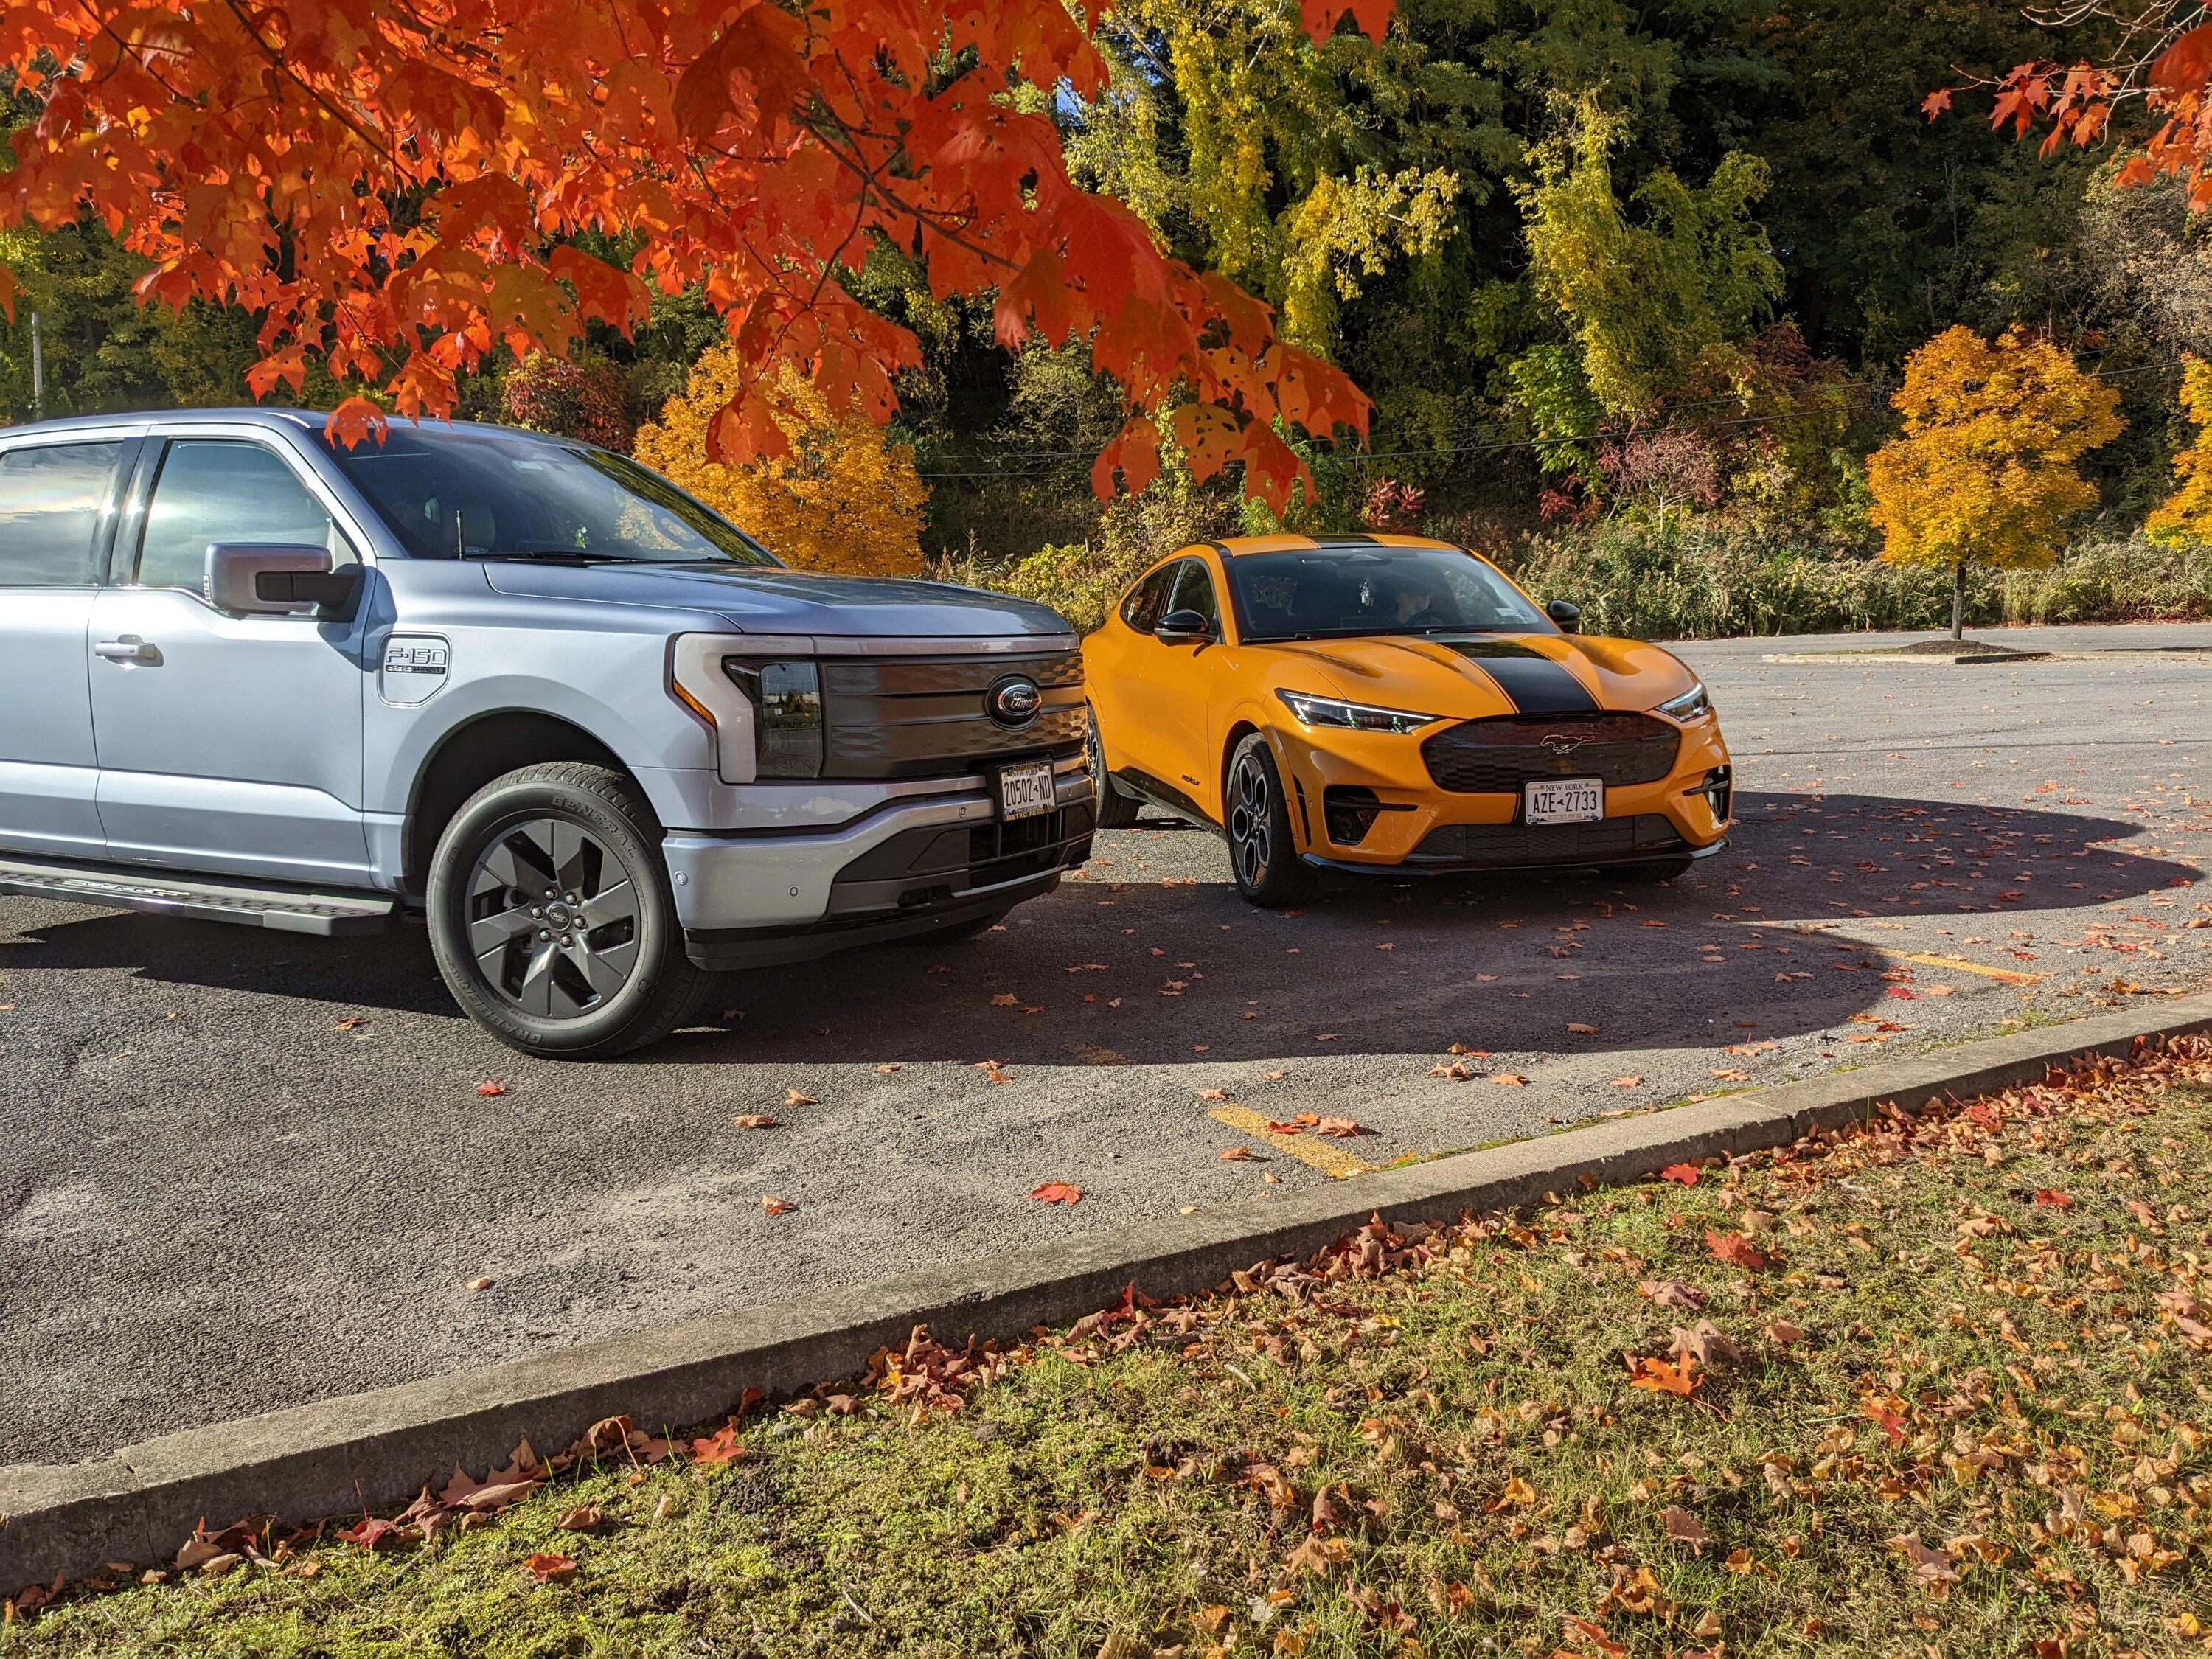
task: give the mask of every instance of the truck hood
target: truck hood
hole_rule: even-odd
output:
[[[765,568],[678,565],[570,565],[520,561],[489,561],[483,566],[493,590],[510,595],[720,613],[738,631],[768,634],[874,637],[995,638],[1071,635],[1073,626],[1047,606],[994,593],[936,582],[852,576]]]
[[[1282,682],[1287,689],[1334,692],[1352,701],[1461,720],[1522,713],[1533,714],[1647,710],[1690,688],[1695,678],[1674,655],[1656,646],[1620,639],[1531,634],[1493,634],[1450,638],[1384,637],[1289,643],[1266,647],[1283,658]]]

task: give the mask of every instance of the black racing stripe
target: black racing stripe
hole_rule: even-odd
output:
[[[1493,679],[1521,713],[1534,714],[1591,714],[1601,712],[1601,706],[1579,680],[1561,665],[1525,646],[1498,641],[1441,641],[1449,648],[1475,661]]]

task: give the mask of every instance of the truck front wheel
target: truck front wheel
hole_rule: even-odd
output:
[[[695,1012],[714,980],[689,960],[659,849],[660,826],[634,784],[617,772],[586,763],[552,763],[522,768],[495,780],[470,798],[444,830],[431,860],[427,892],[428,927],[435,960],[448,988],[472,1018],[510,1048],[551,1059],[605,1059],[644,1047],[667,1035]]]

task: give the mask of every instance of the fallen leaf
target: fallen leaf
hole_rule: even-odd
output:
[[[1218,1161],[1243,1161],[1251,1159],[1254,1155],[1249,1147],[1241,1145],[1224,1150],[1218,1156]]]
[[[1712,1540],[1696,1516],[1680,1507],[1670,1505],[1663,1510],[1662,1520],[1668,1538],[1690,1545],[1694,1551],[1700,1552]]]
[[[478,1084],[475,1091],[481,1097],[490,1097],[501,1096],[507,1092],[507,1086],[502,1082],[488,1080]]]
[[[767,1215],[775,1216],[793,1212],[799,1207],[795,1204],[772,1195],[763,1195],[761,1201],[763,1210]]]
[[[1014,993],[994,994],[990,1000],[991,1006],[1006,1007],[1017,1006],[1018,997]]]
[[[817,1101],[796,1088],[787,1088],[785,1103],[787,1109],[819,1104]]]
[[[1496,1085],[1517,1087],[1526,1085],[1528,1080],[1524,1074],[1511,1073],[1490,1073],[1488,1080]]]
[[[1226,1089],[1216,1088],[1202,1088],[1198,1092],[1198,1097],[1200,1101],[1225,1102],[1231,1098]]]
[[[1676,1281],[1644,1281],[1638,1285],[1638,1293],[1649,1298],[1660,1307],[1695,1311],[1705,1308],[1706,1298],[1705,1293],[1690,1285]]]
[[[2072,1207],[2075,1201],[2070,1195],[2062,1191],[2051,1189],[2042,1189],[2036,1192],[2033,1201],[2037,1206],[2063,1209]]]
[[[1041,1203],[1074,1206],[1083,1195],[1079,1188],[1065,1182],[1053,1181],[1042,1184],[1029,1195]]]
[[[1610,1085],[1618,1088],[1633,1088],[1641,1086],[1644,1080],[1642,1076],[1635,1074],[1625,1074],[1609,1079]]]
[[[471,1292],[478,1292],[488,1290],[493,1286],[494,1280],[488,1277],[480,1277],[468,1281],[465,1288]]]
[[[340,1019],[333,1024],[332,1030],[338,1031],[349,1031],[360,1029],[369,1023],[366,1016],[349,1016]]]
[[[556,1553],[541,1553],[532,1555],[524,1564],[526,1570],[543,1585],[566,1582],[574,1577],[575,1563],[569,1556]]]
[[[691,1445],[692,1462],[695,1468],[712,1468],[724,1467],[739,1461],[745,1453],[737,1437],[737,1425],[732,1421],[712,1436],[692,1440]]]
[[[750,1114],[737,1116],[733,1121],[736,1127],[747,1129],[768,1129],[780,1127],[779,1121],[772,1116],[760,1114]]]
[[[1664,1167],[1659,1173],[1660,1179],[1676,1182],[1685,1187],[1694,1187],[1698,1183],[1702,1172],[1699,1165],[1687,1163],[1680,1163]]]
[[[1313,1127],[1316,1133],[1334,1138],[1351,1138],[1370,1133],[1364,1127],[1348,1117],[1324,1115],[1320,1117]]]
[[[1788,1320],[1776,1319],[1769,1323],[1765,1328],[1765,1334],[1771,1340],[1783,1346],[1790,1346],[1803,1339],[1802,1328]]]
[[[1582,1035],[1595,1035],[1599,1034],[1600,1028],[1590,1024],[1569,1022],[1565,1026],[1565,1030],[1569,1034]]]
[[[1677,1357],[1693,1357],[1699,1366],[1709,1371],[1723,1364],[1736,1363],[1742,1358],[1741,1352],[1711,1320],[1702,1320],[1687,1330],[1678,1326],[1672,1329],[1671,1342]]]
[[[604,1511],[596,1504],[585,1504],[574,1507],[557,1517],[554,1524],[559,1529],[586,1532],[593,1531],[605,1523]]]
[[[1662,1358],[1627,1356],[1632,1387],[1658,1392],[1666,1392],[1686,1397],[1694,1392],[1700,1380],[1694,1375],[1695,1359],[1685,1357],[1677,1365]]]
[[[1748,1270],[1756,1270],[1767,1266],[1769,1258],[1757,1249],[1747,1237],[1739,1233],[1723,1233],[1707,1229],[1705,1237],[1708,1250],[1714,1257]]]

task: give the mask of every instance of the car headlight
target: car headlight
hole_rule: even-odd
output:
[[[821,775],[826,747],[826,722],[817,663],[809,659],[789,659],[767,653],[801,642],[737,635],[686,635],[673,641],[670,668],[670,691],[715,733],[718,771],[725,782],[739,783],[768,779],[812,779]]]
[[[1656,711],[1680,721],[1688,722],[1705,718],[1713,711],[1708,691],[1701,682],[1697,682],[1686,691],[1656,706]]]
[[[1408,733],[1446,717],[1371,706],[1279,689],[1277,694],[1301,724],[1310,727],[1328,727],[1363,731]]]

